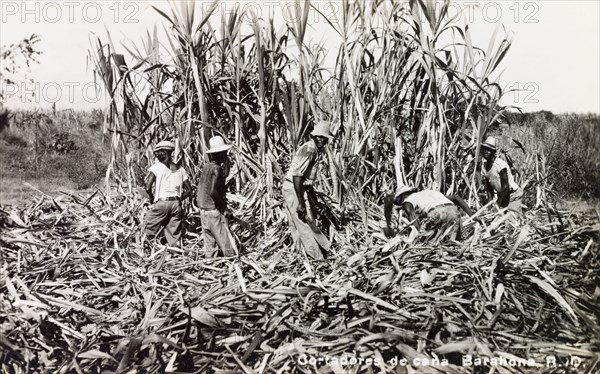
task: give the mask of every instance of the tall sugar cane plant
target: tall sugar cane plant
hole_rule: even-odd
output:
[[[383,186],[411,183],[451,193],[460,192],[474,199],[479,184],[476,172],[479,146],[489,126],[495,123],[505,110],[498,104],[502,92],[497,83],[492,80],[492,76],[511,43],[505,37],[497,46],[495,33],[486,52],[472,46],[469,26],[458,27],[448,13],[448,2],[411,1],[407,4],[378,1],[343,1],[339,18],[329,20],[331,27],[341,36],[342,42],[336,63],[334,101],[337,106],[335,112],[340,114],[340,150],[341,169],[353,171],[345,174],[347,185],[362,186],[357,192],[371,198],[379,196]]]
[[[334,69],[327,74],[323,57],[326,46],[308,48],[309,12],[321,13],[310,1],[297,1],[285,17],[260,18],[255,14],[236,10],[227,14],[216,14],[217,2],[200,14],[192,1],[170,2],[170,13],[155,8],[167,21],[167,39],[160,44],[156,28],[139,46],[119,46],[96,39],[92,54],[97,72],[111,99],[107,113],[106,130],[112,133],[112,161],[108,173],[129,186],[140,183],[145,168],[151,161],[151,146],[164,137],[176,138],[184,166],[195,177],[204,161],[207,139],[217,133],[226,137],[235,144],[235,190],[247,196],[244,205],[260,210],[260,217],[269,218],[284,172],[295,149],[307,138],[314,123],[322,118],[332,120],[335,139],[330,148],[321,181],[322,187],[346,205],[357,201],[378,203],[383,193],[399,184],[411,183],[475,200],[479,186],[478,161],[479,146],[487,131],[503,114],[504,108],[498,104],[503,91],[494,79],[496,69],[510,47],[510,40],[504,36],[498,44],[495,32],[486,51],[473,46],[468,25],[461,28],[448,12],[448,2],[413,0],[406,2],[342,0],[339,14],[326,17],[326,21],[342,42],[326,51],[337,55]],[[127,63],[123,54],[116,53],[121,49],[128,54]],[[214,27],[212,21],[220,18],[220,25]],[[286,19],[279,26],[273,19]]]

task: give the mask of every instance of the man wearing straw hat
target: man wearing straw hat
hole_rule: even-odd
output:
[[[484,161],[483,165],[485,170],[484,182],[487,194],[488,201],[492,199],[496,193],[497,197],[497,203],[500,208],[506,208],[511,215],[510,219],[514,220],[515,216],[522,214],[522,200],[523,191],[516,182],[508,164],[503,160],[497,156],[497,143],[495,138],[490,136],[482,143],[481,152]]]
[[[232,146],[224,143],[224,139],[220,136],[214,136],[209,141],[209,149],[207,152],[210,161],[203,166],[200,176],[197,194],[197,203],[200,211],[203,229],[204,249],[206,253],[220,253],[227,257],[235,256],[236,253],[229,228],[229,224],[228,219],[231,214],[227,206],[226,191],[225,181],[226,177],[227,152]]]
[[[330,245],[328,241],[315,225],[312,219],[307,216],[307,211],[305,194],[307,186],[311,186],[316,174],[316,165],[321,157],[327,144],[331,138],[329,121],[322,120],[315,125],[311,135],[311,139],[305,143],[298,149],[293,158],[282,187],[282,191],[292,237],[297,248],[301,245],[309,257],[315,260],[323,260],[324,258],[321,247],[328,250]]]
[[[183,216],[182,202],[191,195],[191,186],[185,169],[173,162],[172,155],[176,145],[169,141],[160,141],[153,150],[157,160],[148,170],[145,185],[145,190],[153,204],[151,208],[146,215],[145,233],[147,237],[156,237],[163,228],[165,237],[169,246],[176,246],[182,236]]]
[[[451,239],[460,239],[462,232],[462,223],[460,217],[459,207],[471,217],[474,213],[461,198],[457,196],[447,196],[438,191],[428,190],[417,191],[417,189],[406,185],[399,188],[394,196],[389,194],[385,201],[384,210],[387,225],[385,232],[388,237],[392,235],[391,222],[392,206],[397,205],[407,213],[408,218],[417,229],[420,229],[420,224],[418,218],[424,219],[426,229],[432,230],[436,240],[441,240],[446,232]]]

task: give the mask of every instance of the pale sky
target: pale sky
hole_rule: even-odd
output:
[[[462,9],[463,19],[458,23],[469,22],[475,45],[486,49],[496,26],[501,25],[512,34],[513,44],[500,68],[502,72],[500,83],[506,89],[518,89],[522,91],[505,94],[502,104],[519,106],[525,111],[549,110],[555,113],[570,112],[600,112],[600,0],[580,1],[510,1],[456,1],[452,3],[451,15]],[[50,107],[55,100],[58,108],[88,109],[93,107],[102,108],[106,105],[104,91],[98,98],[93,89],[94,77],[88,59],[92,32],[106,41],[106,29],[110,31],[113,42],[130,45],[140,41],[143,35],[157,23],[162,30],[163,19],[146,2],[109,0],[105,1],[0,1],[0,44],[4,46],[18,41],[35,33],[43,38],[37,47],[43,52],[39,58],[40,64],[32,66],[30,77],[38,81],[37,85],[9,89],[35,91],[37,96],[31,103],[24,104],[21,100],[5,103],[10,106],[29,106]],[[231,11],[237,2],[241,8],[251,7],[266,19],[271,11],[277,13],[290,4],[284,1],[224,1],[219,4],[219,10]],[[309,35],[314,41],[335,44],[334,34],[317,13],[311,15]],[[312,2],[327,15],[334,12],[339,3],[319,0]],[[331,49],[328,61],[333,61],[337,51]],[[167,8],[165,2],[151,2],[163,9]],[[198,1],[198,6],[206,7],[211,3],[207,1]]]

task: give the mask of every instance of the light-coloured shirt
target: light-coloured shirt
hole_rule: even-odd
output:
[[[316,175],[316,170],[314,167],[318,162],[320,154],[314,141],[311,139],[302,145],[295,154],[293,158],[285,179],[293,183],[293,176],[299,176],[304,177],[307,179],[314,179]]]
[[[515,191],[519,189],[518,183],[516,183],[509,166],[505,161],[498,157],[496,157],[490,170],[486,171],[486,176],[490,184],[496,192],[501,191],[502,187],[500,175],[501,171],[506,169],[507,173],[508,181],[511,191]]]
[[[445,195],[440,192],[431,190],[424,190],[422,191],[413,193],[407,196],[403,201],[406,202],[411,203],[417,215],[422,216],[426,216],[431,209],[441,205],[452,203]]]
[[[177,197],[181,197],[183,182],[189,179],[184,167],[179,167],[175,172],[161,162],[157,162],[149,168],[148,171],[153,173],[156,177],[154,193],[155,203],[159,198]]]

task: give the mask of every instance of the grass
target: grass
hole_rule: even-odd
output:
[[[33,195],[37,195],[39,190],[52,197],[60,195],[61,191],[72,193],[77,191],[75,184],[67,178],[27,178],[8,176],[0,172],[0,205],[19,205],[24,204],[30,201]],[[33,188],[28,186],[36,187]]]
[[[34,189],[25,184],[29,184],[43,192],[54,196],[62,191],[74,191],[87,189],[102,182],[106,170],[108,151],[102,140],[101,125],[101,117],[98,112],[84,112],[64,111],[56,113],[36,110],[12,112],[10,127],[0,134],[0,204],[17,204],[29,201]]]
[[[519,183],[527,186],[525,193],[529,195],[529,202],[535,204],[533,196],[539,192],[539,187],[551,193],[555,199],[575,199],[579,198],[596,200],[600,199],[600,129],[600,114],[556,114],[546,111],[531,113],[513,113],[506,116],[512,125],[497,131],[502,149],[512,158],[519,173]],[[521,144],[522,149],[513,139]]]
[[[66,170],[56,169],[50,171],[43,165],[48,163],[39,161],[41,167],[36,168],[32,166],[35,162],[30,149],[16,145],[10,144],[3,140],[0,140],[0,204],[7,205],[16,205],[30,202],[33,195],[37,195],[36,191],[26,185],[29,184],[41,191],[50,195],[55,196],[62,191],[73,191],[77,189],[77,184],[69,178]]]

